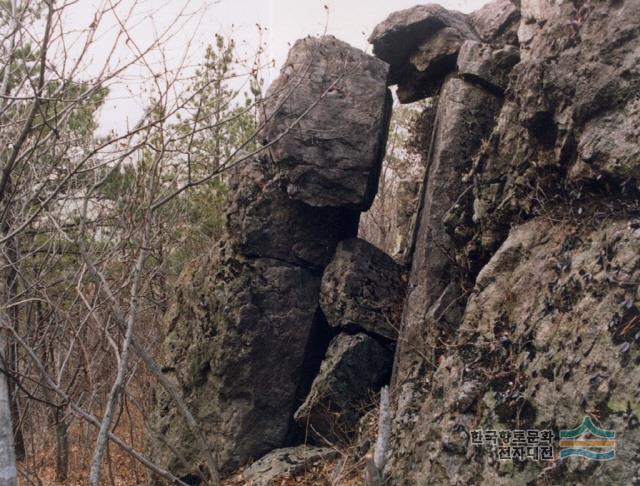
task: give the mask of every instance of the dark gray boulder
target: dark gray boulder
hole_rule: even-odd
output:
[[[271,143],[270,154],[286,181],[287,193],[291,198],[316,207],[344,207],[363,211],[369,208],[377,191],[378,179],[385,148],[392,99],[386,85],[388,69],[387,64],[331,36],[308,38],[296,42],[291,50],[279,77],[270,87],[267,94],[265,125],[262,135],[265,143]]]
[[[436,94],[447,75],[455,70],[458,51],[465,40],[474,40],[478,39],[465,14],[448,10],[436,4],[420,5],[419,6],[393,13],[384,21],[376,26],[368,41],[373,44],[373,50],[376,55],[390,64],[389,83],[398,85],[397,96],[402,103],[409,103]]]
[[[445,28],[449,28],[466,38],[474,38],[475,34],[469,24],[466,15],[455,11],[450,11],[437,4],[427,4],[414,7],[392,13],[388,18],[376,26],[368,40],[373,46],[373,51],[376,56],[390,64],[392,82],[397,82],[397,76],[402,74],[404,70],[403,66],[413,52],[431,36],[436,32]]]
[[[323,274],[320,298],[320,304],[329,324],[335,327],[358,328],[391,339],[396,339],[403,296],[402,268],[389,256],[366,241],[356,238],[339,242],[334,256]]]
[[[304,355],[317,311],[319,277],[300,267],[269,259],[248,259],[225,249],[198,261],[183,273],[177,287],[176,297],[165,317],[162,361],[165,374],[176,384],[216,454],[222,471],[228,472],[250,460],[283,445],[295,406],[295,396],[303,371]],[[205,462],[196,441],[171,400],[161,388],[156,393],[157,404],[154,428],[170,447],[160,440],[151,445],[154,460],[180,477],[193,475],[194,467]],[[180,455],[189,462],[183,464]]]
[[[319,372],[312,385],[311,390],[302,406],[297,410],[294,416],[295,421],[320,443],[344,442],[350,437],[358,421],[371,398],[371,394],[385,384],[390,374],[392,361],[392,351],[368,335],[361,333],[356,335],[340,334],[334,338],[330,344]]]

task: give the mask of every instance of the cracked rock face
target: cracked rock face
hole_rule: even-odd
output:
[[[279,78],[268,88],[266,108],[266,126],[262,135],[266,143],[276,142],[270,149],[270,153],[285,178],[289,197],[315,207],[345,207],[361,211],[367,210],[371,205],[377,189],[379,173],[385,148],[391,105],[391,96],[386,84],[388,69],[387,64],[331,36],[319,38],[307,38],[296,42],[290,51]]]
[[[481,40],[486,43],[499,44],[511,44],[515,45],[518,43],[517,36],[518,22],[520,18],[520,11],[516,5],[516,2],[509,0],[497,0],[487,4],[478,10],[470,14],[470,21]]]
[[[227,213],[228,232],[236,251],[248,257],[270,258],[317,270],[322,270],[334,253],[337,241],[354,236],[358,224],[359,212],[343,208],[317,208],[289,198],[286,191],[286,182],[266,156],[249,161],[234,171],[229,183],[229,191],[234,194]]]
[[[376,26],[368,41],[374,46],[374,54],[391,65],[391,82],[397,81],[396,77],[402,74],[409,56],[435,32],[447,28],[463,37],[472,38],[476,36],[468,23],[466,15],[455,11],[450,11],[437,4],[427,4],[414,7],[392,13],[387,19]]]
[[[279,446],[284,442],[295,405],[294,399],[303,370],[304,353],[316,314],[319,285],[319,277],[300,267],[267,259],[249,259],[223,250],[222,254],[203,259],[184,272],[178,285],[176,299],[165,317],[164,371],[171,380],[178,384],[186,401],[217,454],[222,471],[228,471]],[[190,462],[186,465],[168,449],[157,443],[154,449],[156,460],[182,477],[192,476],[194,466],[205,463],[193,435],[164,391],[158,390],[158,415],[155,425],[159,434]]]
[[[459,76],[466,80],[480,84],[488,90],[502,95],[508,84],[510,71],[519,60],[519,49],[511,45],[500,47],[495,47],[489,44],[472,41],[466,41],[461,47],[457,60],[457,68]]]
[[[312,385],[311,390],[305,401],[295,414],[295,420],[302,427],[320,444],[330,444],[346,442],[352,433],[357,423],[371,398],[371,394],[376,391],[388,380],[392,361],[392,351],[364,333],[354,335],[340,334],[334,338],[330,344],[319,372]]]
[[[639,64],[640,3],[631,0],[567,2],[497,0],[465,18],[478,38],[466,38],[459,48],[455,67],[436,83],[414,77],[417,42],[393,54],[399,65],[392,68],[399,86],[414,84],[413,93],[438,93],[432,141],[425,149],[428,171],[392,381],[395,408],[390,461],[387,470],[391,485],[419,485],[427,478],[435,484],[635,484],[640,479],[636,448],[640,419],[639,330],[638,191]],[[556,432],[579,425],[586,414],[598,419],[600,426],[629,438],[617,451],[621,460],[599,463],[567,459],[549,464],[497,460],[491,451],[469,445],[472,429],[550,429]],[[409,13],[397,14],[398,27],[387,25],[376,34],[407,31]],[[426,67],[435,48],[419,64]],[[451,26],[434,24],[440,32]]]
[[[636,138],[640,113],[637,97],[640,81],[640,4],[635,1],[556,3],[533,0],[522,0],[521,19],[518,31],[521,60],[513,69],[507,102],[498,118],[497,127],[480,155],[476,172],[475,218],[481,229],[477,242],[491,254],[506,236],[511,221],[517,216],[532,216],[539,207],[539,194],[560,194],[567,185],[576,185],[578,193],[582,185],[601,185],[607,192],[618,191],[628,198],[637,187],[639,151]],[[610,181],[610,188],[604,188],[603,180]]]
[[[492,127],[494,117],[500,106],[500,100],[486,90],[457,78],[450,78],[445,84],[439,97],[433,144],[425,150],[431,155],[417,231],[415,247],[402,317],[402,333],[399,341],[394,372],[395,382],[400,389],[412,387],[415,371],[438,357],[435,352],[441,339],[458,325],[465,303],[462,289],[469,285],[466,281],[468,269],[459,265],[451,257],[455,252],[457,241],[448,233],[445,221],[451,206],[459,205],[471,194],[469,182],[465,185],[462,181],[472,165],[473,156]],[[407,400],[409,408],[414,400],[419,401],[420,397],[416,396]],[[402,406],[398,413],[399,420],[404,415]],[[460,216],[464,222],[470,215],[467,207],[467,217]],[[456,237],[466,238],[461,231]]]
[[[400,449],[396,450],[404,469],[394,469],[395,484],[414,484],[427,476],[436,484],[535,484],[539,482],[583,485],[632,484],[638,468],[637,445],[640,441],[640,305],[638,291],[640,270],[640,224],[632,223],[623,215],[613,215],[583,226],[539,218],[513,229],[507,239],[479,275],[467,306],[462,324],[449,353],[440,363],[431,380],[429,392],[420,407],[419,418],[412,427],[403,429]],[[549,468],[550,463],[527,461],[519,466],[517,462],[497,460],[489,449],[469,445],[470,431],[480,429],[551,429],[557,436],[559,430],[574,428],[581,423],[585,415],[590,415],[603,429],[616,431],[616,460],[602,462],[566,458]]]
[[[358,239],[349,239],[339,243],[335,255],[323,274],[320,298],[320,304],[330,326],[364,330],[389,339],[397,339],[398,317],[400,312],[403,295],[402,269],[392,258],[366,241]]]

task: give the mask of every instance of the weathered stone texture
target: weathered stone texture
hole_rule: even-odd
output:
[[[376,193],[380,168],[384,154],[391,107],[391,96],[386,86],[388,68],[387,64],[331,36],[308,38],[295,42],[279,77],[269,88],[265,107],[267,124],[263,133],[265,143],[276,143],[270,147],[270,154],[287,182],[287,192],[290,197],[312,206],[347,207],[362,211],[369,208]]]
[[[460,86],[497,95],[492,109],[479,100],[465,117],[449,117],[459,121],[445,130],[438,115],[429,164],[424,200],[394,370],[396,412],[388,471],[392,485],[421,484],[427,477],[433,484],[635,484],[640,464],[632,458],[638,437],[640,375],[638,365],[639,280],[638,129],[640,3],[632,1],[549,2],[540,0],[521,0],[518,8],[498,0],[467,18],[481,39],[466,39],[456,59]],[[623,460],[604,463],[564,460],[551,467],[530,460],[522,464],[496,460],[491,452],[468,444],[471,429],[549,428],[555,431],[578,426],[586,414],[598,419],[602,428],[615,430],[631,440],[618,451]],[[437,109],[455,114],[470,102],[444,97],[450,81],[444,83]],[[493,74],[497,53],[508,54],[504,68]],[[444,157],[437,152],[440,142],[446,151]]]
[[[263,136],[271,143],[268,156],[254,157],[235,168],[229,182],[228,210],[223,240],[205,256],[184,272],[177,287],[176,297],[165,317],[162,362],[166,374],[174,381],[201,427],[224,474],[283,445],[292,435],[293,415],[312,373],[322,341],[309,342],[323,333],[315,331],[325,324],[318,306],[321,274],[340,240],[357,235],[359,211],[368,207],[375,193],[388,127],[389,94],[385,84],[388,65],[331,37],[301,40],[294,46],[280,78],[272,86],[266,108],[267,118]],[[149,447],[155,461],[181,478],[195,478],[204,461],[197,442],[166,393],[158,387],[156,413],[152,423],[158,434]],[[280,139],[275,140],[300,116],[300,123]]]
[[[464,193],[469,193],[469,183],[463,185],[464,175],[471,169],[472,159],[482,140],[491,130],[500,102],[496,97],[481,88],[452,77],[445,84],[438,100],[438,109],[435,119],[436,126],[433,144],[427,151],[431,156],[428,162],[428,171],[411,270],[401,323],[402,334],[398,344],[394,374],[394,382],[402,389],[412,390],[414,379],[413,372],[425,358],[432,360],[437,358],[433,347],[439,337],[457,327],[465,302],[461,295],[465,281],[466,268],[460,268],[452,257],[455,253],[456,243],[446,231],[445,219],[450,208],[456,204]],[[398,418],[405,413],[401,409]]]
[[[609,192],[637,190],[639,150],[634,140],[638,129],[638,108],[637,95],[640,85],[640,3],[633,1],[599,2],[546,2],[538,0],[523,0],[521,4],[522,16],[518,33],[522,60],[513,70],[508,92],[508,101],[501,112],[496,129],[482,152],[476,169],[475,198],[476,213],[474,217],[481,229],[476,240],[490,254],[505,237],[511,221],[517,217],[529,217],[537,212],[547,196],[562,193],[568,183],[601,185],[599,181],[610,180]]]
[[[450,11],[437,4],[427,4],[414,7],[392,13],[387,19],[376,26],[369,38],[369,42],[374,45],[374,54],[390,64],[392,76],[391,81],[397,81],[396,77],[401,75],[410,56],[432,33],[445,28],[450,28],[459,33],[464,37],[471,37],[475,36],[467,21],[467,16],[459,12]]]
[[[419,6],[393,13],[384,21],[376,26],[369,40],[373,45],[373,50],[376,55],[390,64],[389,83],[399,85],[396,92],[401,103],[409,103],[436,94],[447,75],[455,70],[457,54],[463,41],[478,38],[469,22],[467,16],[461,13],[447,10],[437,4],[419,5]]]
[[[298,201],[290,200],[286,192],[286,182],[265,156],[247,162],[234,171],[229,183],[229,192],[235,195],[230,199],[227,214],[227,223],[229,236],[237,252],[248,257],[271,258],[318,270],[323,269],[333,254],[338,241],[354,236],[357,230],[359,213],[350,209],[338,208],[320,208],[312,207]]]
[[[276,486],[281,484],[283,480],[294,478],[320,462],[332,459],[336,457],[338,453],[335,449],[326,447],[317,447],[306,445],[299,445],[301,446],[277,449],[269,453],[243,471],[243,478],[252,486]]]
[[[403,275],[402,268],[390,257],[366,241],[358,239],[349,239],[339,243],[334,256],[324,272],[321,285],[320,304],[330,326],[364,330],[389,339],[396,339],[404,287],[402,280]]]
[[[509,0],[498,0],[488,3],[478,10],[470,14],[470,21],[476,32],[483,42],[495,44],[517,44],[517,30],[519,25],[520,11],[516,5],[516,2]]]
[[[519,60],[519,51],[515,46],[509,45],[501,47],[495,47],[491,45],[474,41],[467,41],[461,46],[457,61],[457,67],[459,76],[466,80],[478,83],[493,92],[502,95],[508,84],[510,71]]]
[[[180,388],[186,401],[216,453],[222,470],[228,471],[283,444],[295,406],[294,399],[301,374],[304,354],[317,308],[319,277],[302,268],[268,259],[249,259],[233,254],[225,255],[223,250],[221,254],[199,261],[182,275],[178,286],[176,299],[165,318],[164,371]],[[185,465],[169,450],[157,444],[155,459],[181,477],[188,476],[203,460],[197,443],[168,396],[163,392],[158,392],[157,432],[190,462]]]
[[[398,449],[393,452],[399,459],[392,470],[392,484],[405,485],[419,484],[427,476],[435,484],[536,484],[540,482],[583,485],[634,484],[639,465],[636,448],[640,440],[640,408],[640,311],[638,286],[640,272],[640,224],[630,223],[628,218],[612,216],[583,226],[541,218],[515,228],[479,276],[465,312],[463,323],[448,352],[439,364],[429,383],[429,391],[423,403],[417,403],[419,420],[401,430]],[[559,430],[577,427],[586,415],[591,415],[602,428],[617,432],[616,459],[604,462],[566,459],[551,469],[546,462],[525,461],[521,468],[517,462],[497,460],[489,449],[469,445],[470,431],[480,429],[552,429],[557,436]]]

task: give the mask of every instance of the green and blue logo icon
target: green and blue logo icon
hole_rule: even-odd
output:
[[[564,458],[573,456],[577,456],[599,461],[604,461],[614,459],[616,454],[616,446],[615,431],[608,431],[596,427],[589,416],[585,416],[581,424],[577,428],[566,430],[560,430],[560,458]]]

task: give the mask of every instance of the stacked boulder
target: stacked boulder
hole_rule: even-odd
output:
[[[312,361],[322,343],[310,342],[314,337],[328,332],[318,305],[322,273],[340,241],[356,235],[360,211],[368,209],[374,197],[386,141],[391,97],[386,86],[388,65],[330,36],[300,40],[293,46],[280,76],[267,93],[263,133],[264,154],[243,162],[235,169],[230,181],[226,234],[218,247],[183,272],[177,287],[177,295],[166,316],[162,362],[165,375],[176,384],[217,459],[220,470],[224,473],[285,445],[292,435],[293,416],[319,364]],[[165,391],[158,388],[154,427],[156,434],[149,447],[155,461],[189,483],[203,480],[205,458],[194,435]],[[389,370],[389,356],[379,364]]]
[[[321,287],[320,305],[330,325],[345,330],[361,330],[394,341],[398,339],[397,318],[401,311],[403,296],[403,283],[405,276],[402,268],[389,256],[371,244],[361,239],[355,238],[339,242],[334,257],[324,271]]]

